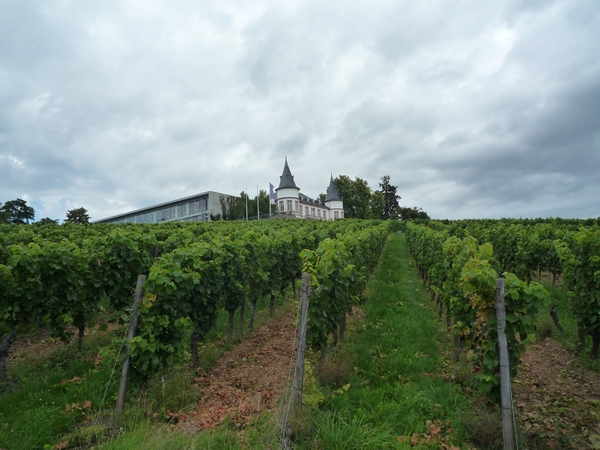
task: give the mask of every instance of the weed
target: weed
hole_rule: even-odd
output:
[[[462,357],[464,358],[460,358],[458,362],[454,362],[450,363],[449,377],[451,381],[464,388],[471,387],[474,381],[473,370],[473,366],[471,362],[467,360],[466,356]]]
[[[213,343],[208,343],[201,346],[199,350],[199,367],[202,371],[207,372],[214,368],[218,362],[223,352],[223,350]]]
[[[460,421],[467,432],[471,441],[475,444],[478,449],[497,449],[502,448],[502,423],[500,417],[499,409],[491,410],[487,406],[474,404],[471,410],[465,414],[465,415]]]
[[[70,435],[64,440],[54,446],[50,446],[46,445],[44,448],[63,449],[86,448],[93,444],[103,443],[110,435],[110,429],[105,425],[86,425],[80,427],[78,430]]]
[[[316,374],[319,381],[322,385],[332,389],[338,389],[348,382],[350,375],[353,371],[354,363],[353,358],[343,346],[341,349],[334,349],[326,353],[317,366]]]
[[[537,324],[537,337],[540,341],[554,336],[555,326],[549,314],[548,317],[544,316],[539,316]]]
[[[308,358],[306,358],[304,366],[303,391],[303,403],[310,406],[315,407],[324,400],[324,396],[320,390],[319,387],[313,366]]]
[[[316,430],[314,448],[332,450],[345,450],[380,449],[393,448],[396,435],[386,424],[375,425],[368,422],[365,417],[360,415],[351,417],[346,417],[336,414],[330,413],[319,416],[316,426]]]
[[[178,366],[165,373],[159,374],[150,380],[146,388],[146,395],[144,398],[144,406],[147,414],[151,414],[158,411],[177,411],[193,405],[200,399],[201,395],[199,388],[193,383],[194,377],[194,373],[189,366]]]

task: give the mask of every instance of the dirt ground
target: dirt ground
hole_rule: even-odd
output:
[[[64,348],[67,344],[56,337],[52,337],[50,331],[43,330],[34,335],[26,337],[17,336],[16,340],[11,344],[8,360],[14,362],[24,360],[31,362],[47,360],[50,354],[59,349]],[[102,332],[123,328],[123,325],[108,323],[98,324],[92,328],[86,328],[85,333],[84,340],[93,334],[100,332],[101,325],[105,326],[106,330]],[[77,341],[77,330],[73,327],[67,327],[66,332],[71,334],[71,342]]]
[[[529,449],[575,449],[600,448],[600,374],[587,370],[577,357],[568,352],[559,342],[549,338],[532,345],[522,357],[519,373],[513,384],[515,408],[518,423]],[[217,427],[229,416],[232,422],[241,427],[252,421],[260,414],[275,407],[285,392],[295,360],[292,356],[295,330],[293,312],[288,312],[279,319],[267,324],[253,333],[240,344],[223,356],[216,367],[209,373],[196,379],[204,394],[196,411],[180,416],[179,425],[191,431]]]
[[[516,418],[528,449],[600,449],[600,374],[586,369],[579,360],[554,339],[548,338],[531,345],[522,357],[518,375],[513,381],[513,388]],[[248,334],[242,342],[223,355],[213,370],[196,378],[195,382],[204,393],[195,411],[175,414],[179,426],[191,431],[215,428],[229,417],[232,422],[242,428],[261,414],[277,406],[293,377],[295,337],[294,311],[287,311],[276,319]],[[50,336],[42,335],[16,341],[11,349],[10,360],[16,360],[26,357],[44,357],[64,344]]]
[[[522,356],[518,374],[513,383],[514,402],[517,419],[525,438],[529,449],[573,449],[600,448],[600,374],[587,370],[577,358],[566,350],[560,343],[553,339],[547,338],[532,345]]]
[[[294,312],[286,312],[276,320],[270,322],[253,332],[230,351],[225,353],[211,372],[199,377],[195,381],[202,390],[203,394],[196,411],[179,415],[179,425],[190,431],[197,431],[209,428],[215,428],[229,416],[232,422],[241,427],[253,420],[260,414],[275,407],[286,392],[287,384],[292,382],[295,363],[294,348],[296,343],[294,339],[295,333]]]

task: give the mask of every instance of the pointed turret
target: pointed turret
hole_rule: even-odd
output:
[[[327,189],[327,193],[325,202],[325,206],[329,208],[328,217],[330,219],[344,219],[343,201],[335,184],[333,179],[333,175],[331,173],[330,183]]]
[[[286,156],[285,163],[282,175],[280,177],[280,186],[276,189],[290,188],[299,189],[294,182],[294,178],[290,171]]]
[[[289,168],[286,157],[282,175],[280,177],[280,182],[279,186],[276,190],[276,198],[279,214],[288,214],[298,218],[300,213],[299,198],[299,189],[295,183],[294,178]]]
[[[325,202],[334,201],[342,201],[342,200],[333,179],[332,175],[331,173],[331,177],[329,186],[327,189],[327,194]]]

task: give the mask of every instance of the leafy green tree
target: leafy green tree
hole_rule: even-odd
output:
[[[334,182],[343,201],[344,205],[344,218],[355,218],[366,219],[370,217],[370,203],[372,192],[366,181],[358,177],[352,180],[346,175],[339,175]]]
[[[269,195],[266,190],[260,190],[258,197],[258,202],[260,209],[260,218],[267,218],[269,213],[269,205],[270,199]],[[256,206],[257,201],[257,197],[255,197],[253,202]],[[273,207],[276,205],[272,205],[271,210],[273,213]]]
[[[34,208],[27,205],[26,201],[19,198],[15,200],[8,201],[0,208],[0,212],[4,213],[4,220],[9,224],[29,224],[31,219],[32,222],[35,216],[35,212]]]
[[[381,178],[381,182],[379,184],[384,200],[384,205],[383,212],[381,218],[385,220],[390,219],[397,219],[399,212],[399,201],[401,198],[397,193],[397,186],[392,185],[390,182],[390,175],[386,175]]]
[[[10,212],[0,210],[0,224],[7,224],[10,216]]]
[[[369,218],[374,219],[379,219],[383,216],[383,212],[385,205],[385,200],[381,191],[376,190],[372,193],[369,205],[370,214]]]
[[[399,207],[399,213],[401,221],[402,220],[419,219],[430,219],[427,213],[420,208],[415,207],[411,208],[407,207]]]
[[[267,218],[269,213],[269,207],[270,197],[266,190],[260,190],[258,196],[254,196],[253,198],[249,197],[246,192],[241,192],[235,209],[236,213],[231,219],[224,219],[227,220],[238,220],[246,218],[246,204],[248,208],[248,218],[251,220],[255,220],[258,215],[258,209],[260,209],[260,214],[261,218]],[[274,203],[271,207],[272,214],[277,213],[277,208]],[[258,200],[258,208],[257,208],[257,198]]]
[[[232,196],[221,195],[219,198],[219,202],[221,207],[222,212],[221,217],[222,220],[237,220],[242,218],[238,216],[239,212],[239,206],[240,198]]]
[[[48,224],[52,225],[52,224],[56,225],[59,223],[58,219],[51,219],[47,217],[41,219],[36,222],[36,225],[48,225]]]
[[[90,218],[88,214],[86,209],[82,207],[75,209],[67,211],[66,218],[64,223],[79,224],[88,224]]]

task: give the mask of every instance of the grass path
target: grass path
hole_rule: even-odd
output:
[[[457,385],[449,382],[443,376],[443,359],[440,353],[440,341],[447,339],[441,333],[438,319],[412,264],[403,235],[393,233],[387,242],[380,264],[368,284],[368,300],[364,308],[366,319],[349,341],[344,344],[344,358],[353,360],[352,372],[349,376],[347,389],[333,390],[324,402],[325,406],[313,421],[315,430],[312,439],[305,440],[301,448],[343,449],[426,448],[470,448],[465,442],[466,433],[461,425],[468,414],[469,401]]]

